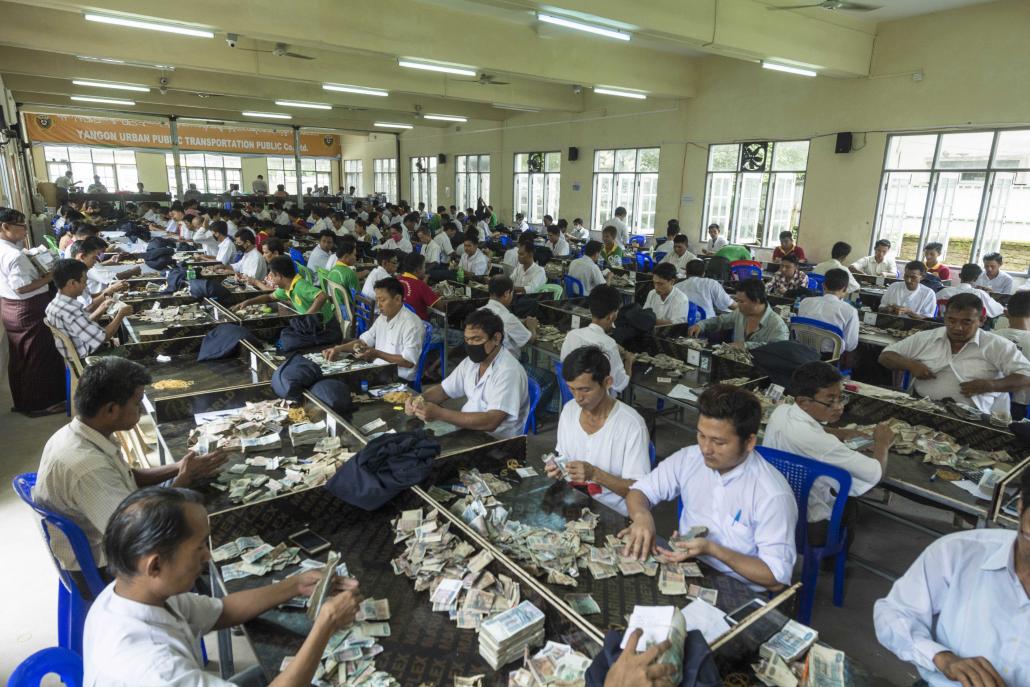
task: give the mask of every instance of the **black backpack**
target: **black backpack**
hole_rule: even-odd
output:
[[[807,363],[820,360],[821,356],[818,351],[797,341],[786,340],[768,343],[750,350],[754,364],[758,371],[770,378],[773,383],[787,388],[790,384],[794,371],[799,367]]]

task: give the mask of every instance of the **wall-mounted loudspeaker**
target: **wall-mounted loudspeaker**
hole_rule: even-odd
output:
[[[447,158],[446,154],[444,154],[440,153],[439,155],[438,153],[438,163],[441,164],[445,164],[447,160]]]
[[[840,154],[850,153],[852,150],[852,142],[853,136],[851,132],[839,132],[836,137],[835,153]]]
[[[569,147],[568,152],[568,161],[574,161],[578,160],[579,152],[578,147]]]

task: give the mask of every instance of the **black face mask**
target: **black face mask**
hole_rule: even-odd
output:
[[[468,358],[473,362],[478,364],[484,361],[489,355],[486,350],[486,344],[470,344],[466,342],[465,347]]]

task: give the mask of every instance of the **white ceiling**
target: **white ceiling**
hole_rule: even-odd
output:
[[[881,9],[865,12],[833,11],[836,13],[877,23],[933,13],[968,6],[988,3],[996,0],[855,0],[864,4],[873,5],[882,5]],[[798,5],[808,3],[815,4],[818,0],[777,0],[766,4],[785,5]],[[829,10],[820,10],[828,14]]]

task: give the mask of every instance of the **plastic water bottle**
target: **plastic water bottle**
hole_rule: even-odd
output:
[[[799,295],[795,300],[793,306],[793,311],[797,311],[801,302],[802,299]]]
[[[186,274],[187,280],[193,280],[197,278],[195,267],[191,265],[187,267],[187,272]]]
[[[463,268],[459,265],[457,272],[456,278],[459,283],[465,283],[465,276]]]
[[[369,389],[369,382],[367,379],[363,379],[360,383],[361,392],[367,394],[367,393]]]

